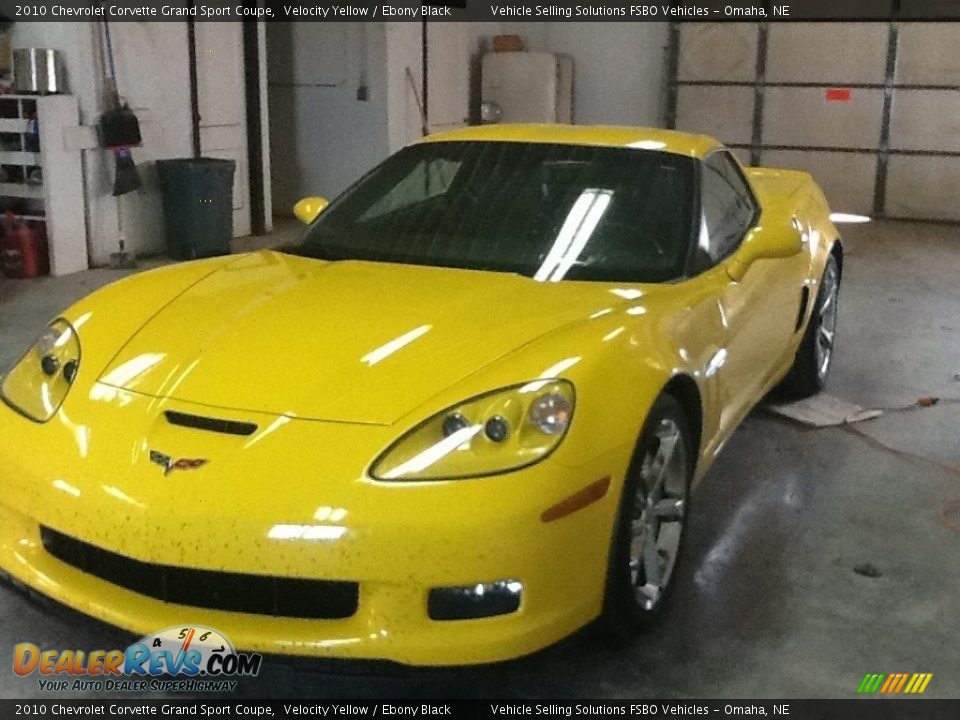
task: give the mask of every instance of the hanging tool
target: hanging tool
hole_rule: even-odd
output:
[[[107,94],[108,109],[101,115],[99,125],[101,144],[113,153],[115,161],[115,174],[112,195],[117,197],[116,206],[119,251],[110,255],[109,266],[114,269],[128,269],[136,266],[135,256],[126,251],[121,196],[141,188],[142,184],[133,159],[131,148],[140,146],[142,141],[138,119],[126,103],[121,101],[118,86],[111,31],[109,21],[103,21],[103,29],[106,60],[104,71]]]

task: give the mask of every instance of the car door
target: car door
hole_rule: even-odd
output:
[[[757,259],[747,263],[740,256],[744,241],[749,235],[776,231],[764,225],[767,219],[738,163],[727,150],[719,150],[710,154],[702,164],[701,196],[702,222],[695,263],[714,268],[725,342],[704,370],[705,375],[715,375],[720,404],[720,433],[724,434],[735,426],[759,399],[780,367],[796,328],[800,288],[792,280],[802,258]]]

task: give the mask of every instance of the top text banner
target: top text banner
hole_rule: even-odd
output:
[[[138,2],[127,0],[38,0],[22,3],[0,0],[0,16],[14,22],[87,21],[107,20],[112,21],[245,21],[258,20],[282,22],[433,21],[515,21],[536,22],[540,21],[711,22],[761,21],[778,22],[805,21],[900,21],[960,20],[960,0],[797,0],[790,2],[775,0],[738,1],[704,0],[697,2],[640,2],[636,0],[605,2],[546,2],[494,0],[449,0],[445,2],[355,2],[336,0],[332,2],[253,0],[147,0]]]

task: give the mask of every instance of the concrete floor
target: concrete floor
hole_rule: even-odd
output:
[[[416,697],[596,698],[677,697],[851,697],[866,672],[933,672],[927,697],[960,697],[960,616],[956,611],[960,590],[960,538],[939,517],[944,504],[960,497],[960,404],[945,401],[933,408],[896,413],[856,426],[865,436],[841,429],[809,430],[758,409],[735,435],[717,464],[695,493],[689,542],[673,599],[660,624],[627,648],[605,648],[585,633],[523,661],[469,670],[417,671],[360,664],[267,658],[260,677],[240,683],[239,696],[343,698]],[[828,390],[867,407],[910,405],[921,394],[960,399],[960,231],[957,227],[899,223],[845,226],[847,251],[838,352]],[[57,280],[0,281],[0,367],[9,362],[58,309],[121,273],[97,270]],[[127,636],[69,611],[42,609],[8,588],[0,586],[0,656],[21,640],[59,648],[121,647]],[[11,676],[9,658],[0,662],[0,698],[39,696],[36,682]],[[868,563],[877,567],[879,578],[860,575],[853,568]]]

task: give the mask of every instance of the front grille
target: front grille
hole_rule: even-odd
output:
[[[41,527],[41,539],[47,552],[61,561],[106,581],[135,592],[167,602],[212,609],[276,616],[321,619],[344,619],[355,614],[358,604],[359,586],[356,582],[299,579],[192,569],[143,562],[126,557],[64,535],[47,527]]]
[[[227,420],[172,411],[165,411],[165,417],[170,424],[190,428],[231,435],[246,436],[252,435],[257,429],[257,425],[253,423]]]

